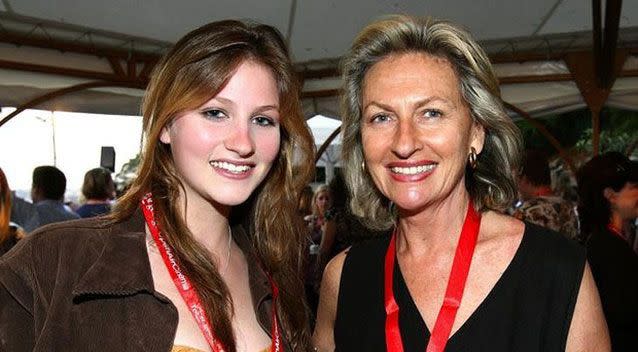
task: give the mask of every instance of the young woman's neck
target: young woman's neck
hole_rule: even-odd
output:
[[[216,204],[203,198],[197,194],[191,193],[184,194],[180,194],[178,201],[180,205],[180,214],[184,220],[187,227],[197,241],[206,248],[213,254],[219,256],[224,256],[228,249],[228,236],[231,236],[228,219],[230,212],[230,207]]]
[[[459,187],[441,201],[436,202],[413,214],[404,213],[400,215],[398,227],[397,248],[399,253],[404,253],[413,256],[418,256],[436,251],[455,249],[463,226],[470,197],[464,187]]]

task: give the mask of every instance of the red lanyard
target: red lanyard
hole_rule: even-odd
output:
[[[151,193],[147,193],[142,200],[140,205],[145,217],[147,225],[165,264],[174,283],[192,314],[213,352],[225,352],[224,347],[215,336],[211,325],[201,303],[199,296],[191,284],[187,276],[183,273],[170,245],[166,242],[162,236],[155,218]],[[276,313],[276,302],[278,298],[279,292],[278,288],[270,276],[268,275],[272,290],[273,297],[272,312],[272,339],[271,352],[278,352],[283,351]]]
[[[612,223],[608,223],[607,225],[607,229],[612,233],[616,235],[624,241],[626,242],[627,241],[623,235],[620,229],[613,225]]]
[[[477,240],[481,218],[479,213],[474,208],[472,201],[470,200],[464,223],[456,250],[444,299],[427,346],[426,352],[443,352],[450,334],[462,297],[472,258]],[[387,351],[394,352],[404,352],[399,326],[399,308],[395,300],[393,289],[393,276],[396,251],[396,229],[393,234],[385,257],[384,296],[386,316],[385,329]]]

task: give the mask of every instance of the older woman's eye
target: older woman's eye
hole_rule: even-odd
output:
[[[226,113],[222,110],[216,109],[209,109],[202,111],[202,113],[207,119],[214,120],[216,120],[223,119],[227,117]]]
[[[424,116],[427,118],[437,118],[442,117],[443,113],[439,110],[435,109],[429,109],[424,112]]]
[[[389,115],[385,114],[377,114],[373,116],[372,116],[370,120],[371,123],[385,123],[391,120],[391,118]]]

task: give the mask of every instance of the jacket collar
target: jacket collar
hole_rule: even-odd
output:
[[[128,219],[110,226],[100,238],[103,242],[103,247],[93,263],[76,285],[72,292],[75,297],[86,295],[101,295],[118,296],[129,295],[140,292],[155,293],[145,240],[146,236],[144,220],[140,210]]]
[[[121,296],[142,292],[150,293],[165,301],[167,299],[155,292],[146,245],[145,223],[142,213],[139,209],[128,219],[112,225],[100,239],[104,240],[102,249],[95,261],[75,286],[72,293],[76,297],[87,295],[98,295]],[[249,274],[249,283],[254,307],[259,307],[266,301],[272,299],[270,283],[268,277],[254,253],[253,246],[246,232],[242,226],[233,226],[232,231],[234,239],[246,256]]]

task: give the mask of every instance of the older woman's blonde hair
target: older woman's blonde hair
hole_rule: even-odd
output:
[[[466,167],[466,186],[478,210],[504,210],[517,195],[516,184],[511,170],[516,170],[519,164],[522,145],[520,132],[504,110],[497,79],[487,56],[467,31],[452,23],[434,19],[395,15],[373,22],[360,32],[343,62],[342,70],[344,82],[344,90],[342,102],[343,136],[342,152],[345,168],[345,178],[352,196],[350,205],[355,215],[365,218],[368,226],[375,229],[387,229],[394,225],[396,217],[389,200],[381,194],[363,167],[364,157],[361,139],[361,119],[362,85],[367,71],[376,63],[391,55],[407,53],[422,53],[446,59],[453,67],[459,80],[459,90],[470,111],[472,119],[483,127],[486,135],[483,149],[478,158],[478,166],[474,169]]]

